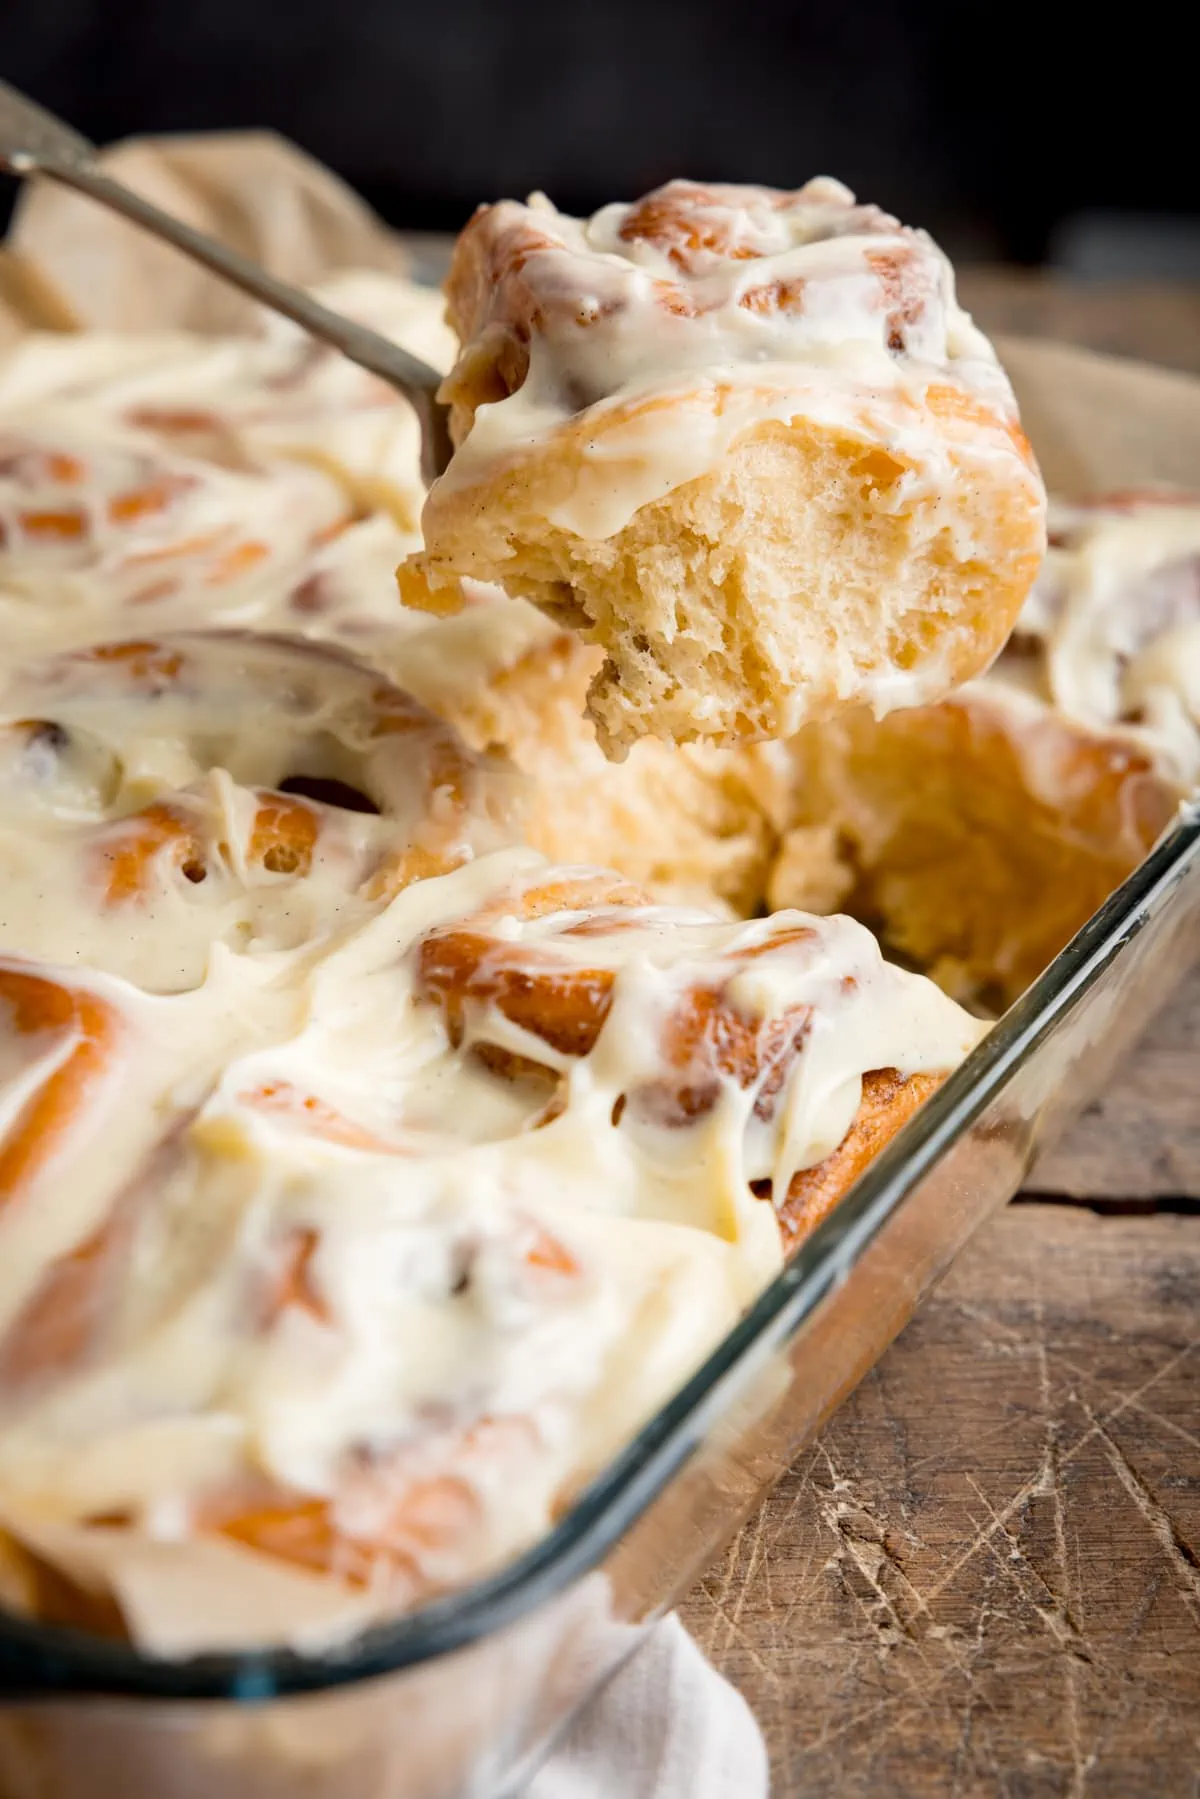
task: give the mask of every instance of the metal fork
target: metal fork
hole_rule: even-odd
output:
[[[169,214],[102,172],[97,164],[94,144],[0,79],[0,167],[20,176],[42,174],[95,200],[162,239],[274,311],[283,314],[315,338],[340,350],[349,360],[381,378],[409,399],[419,419],[422,438],[421,470],[427,485],[444,471],[451,454],[446,407],[435,398],[442,377],[437,371],[383,336],[328,309],[300,289],[272,275],[258,265]]]

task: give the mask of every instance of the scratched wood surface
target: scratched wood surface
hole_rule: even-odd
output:
[[[742,1689],[762,1723],[771,1755],[774,1799],[1200,1799],[1200,972],[1182,985],[1116,1079],[1032,1172],[1035,1191],[981,1232],[922,1311],[680,1609],[710,1658]],[[989,329],[1027,332],[1200,370],[1200,290],[1075,290],[1039,277],[981,271],[962,280],[963,297]]]
[[[775,1799],[837,1794],[840,1799],[1119,1799],[1144,1789],[1151,1799],[1200,1796],[1200,974],[1193,975],[1149,1028],[1120,1075],[1035,1171],[1040,1192],[1011,1207],[975,1238],[938,1291],[681,1609],[713,1662],[741,1688],[763,1725],[772,1758]],[[1097,1196],[1093,1204],[1063,1204],[1065,1194]]]
[[[748,1697],[768,1737],[776,1799],[1001,1795],[1032,1799],[1195,1798],[1200,1774],[1200,1221],[1175,1215],[1103,1217],[1083,1208],[1041,1203],[1011,1207],[977,1238],[940,1290],[692,1596],[683,1614],[702,1646]]]

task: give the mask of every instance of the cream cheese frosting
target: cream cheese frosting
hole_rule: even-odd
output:
[[[936,487],[945,453],[919,406],[930,386],[949,383],[1012,425],[1018,417],[1012,391],[991,347],[956,301],[952,265],[930,238],[871,205],[860,205],[842,183],[820,176],[795,192],[673,180],[639,203],[608,205],[586,221],[560,213],[543,194],[489,208],[465,232],[457,254],[460,312],[476,321],[474,331],[442,390],[459,414],[461,440],[442,489],[469,487],[504,460],[517,460],[584,411],[609,422],[553,523],[584,537],[612,537],[645,505],[714,467],[743,430],[765,419],[806,417],[851,428],[914,455]],[[511,390],[501,395],[475,391],[481,365],[498,358]],[[1003,433],[995,454],[1012,455]]]
[[[995,703],[1021,706],[1033,717],[1048,710],[1091,731],[1115,736],[1149,755],[1166,776],[1187,790],[1200,782],[1200,501],[1190,494],[1166,492],[1129,493],[1088,504],[1053,502],[1050,511],[1050,549],[1010,643],[986,676],[963,689]]]
[[[455,681],[482,685],[555,635],[538,614],[487,589],[455,620],[407,616],[394,597],[417,445],[406,410],[280,334],[239,341],[33,339],[0,369],[0,870],[0,1523],[31,1558],[14,1601],[38,1609],[38,1558],[118,1606],[124,1627],[152,1652],[326,1640],[487,1571],[530,1542],[712,1347],[782,1262],[775,1194],[843,1141],[873,1070],[936,1076],[960,1061],[982,1029],[927,981],[887,965],[862,926],[792,914],[741,924],[651,902],[596,871],[553,868],[521,845],[513,774],[424,711]],[[376,317],[429,322],[427,307],[370,283]]]

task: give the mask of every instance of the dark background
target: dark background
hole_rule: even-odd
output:
[[[269,124],[329,163],[401,227],[453,230],[478,199],[542,188],[574,210],[638,194],[675,172],[791,185],[825,171],[939,235],[958,256],[1036,262],[1070,243],[1078,214],[1134,212],[1160,215],[1176,261],[1195,253],[1200,194],[1196,9],[946,4],[905,5],[859,0],[737,5],[736,0],[433,0],[170,0],[0,0],[0,72],[102,142],[132,133]]]

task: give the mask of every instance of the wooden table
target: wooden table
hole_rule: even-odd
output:
[[[1037,1187],[980,1233],[936,1294],[681,1609],[708,1655],[742,1690],[762,1723],[772,1758],[774,1799],[942,1799],[943,1795],[1014,1799],[1198,1799],[1200,1787],[1200,977],[1193,978],[1154,1026],[1124,1075],[1037,1171]],[[963,280],[964,297],[987,327],[1055,336],[1200,372],[1200,292],[1066,290],[1049,281],[982,271]]]

